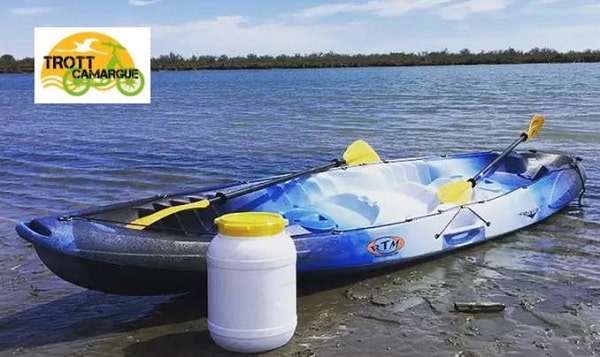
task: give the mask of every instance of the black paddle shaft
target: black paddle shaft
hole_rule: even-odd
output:
[[[478,180],[483,176],[493,167],[509,153],[518,145],[528,139],[528,133],[522,133],[519,138],[518,138],[506,149],[495,159],[489,164],[487,165],[474,176],[467,181],[471,183],[472,187],[476,185]]]
[[[341,166],[347,163],[345,159],[334,159],[331,163],[320,167],[310,169],[300,172],[287,175],[264,182],[227,193],[217,192],[215,196],[208,201],[212,204],[215,203],[225,204],[228,199],[239,197],[262,189],[270,186],[289,181],[302,176],[317,173]]]

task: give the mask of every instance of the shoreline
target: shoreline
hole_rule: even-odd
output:
[[[249,54],[245,56],[230,57],[226,55],[216,56],[208,55],[184,57],[179,54],[171,52],[167,55],[161,55],[151,58],[151,71],[158,71],[229,70],[244,69],[293,69],[389,67],[439,66],[460,65],[480,65],[558,63],[591,63],[600,62],[600,49],[593,50],[560,52],[547,48],[534,48],[526,52],[510,49],[473,53],[466,49],[453,53],[446,50],[435,52],[423,52],[415,53],[393,52],[382,54],[339,54],[332,52],[322,53],[286,55],[282,54],[275,56]],[[34,71],[35,63],[32,57],[16,59],[11,54],[0,55],[0,73],[30,73]]]
[[[289,69],[305,70],[314,69],[334,69],[357,68],[380,68],[403,67],[436,67],[459,66],[514,65],[547,64],[547,65],[568,64],[584,64],[599,63],[599,61],[576,62],[561,61],[553,62],[529,62],[507,63],[500,62],[498,63],[454,63],[432,64],[421,64],[415,65],[411,64],[397,65],[372,65],[350,66],[338,66],[334,65],[330,66],[279,66],[257,67],[253,66],[209,67],[180,67],[158,68],[151,68],[151,72],[180,72],[203,71],[248,70],[266,70]],[[34,73],[34,68],[26,68],[15,71],[0,71],[0,75],[7,74],[30,74]]]

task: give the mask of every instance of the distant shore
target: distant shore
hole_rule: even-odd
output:
[[[509,49],[503,50],[473,53],[466,49],[453,53],[448,51],[411,53],[393,52],[386,54],[361,54],[351,55],[332,53],[321,53],[271,56],[267,55],[260,56],[252,54],[245,56],[229,57],[225,55],[217,56],[198,56],[194,55],[186,58],[179,54],[171,53],[150,59],[152,71],[224,70],[231,69],[263,69],[286,68],[325,68],[370,67],[421,66],[444,65],[512,64],[543,63],[579,63],[600,62],[600,50],[595,50],[560,52],[546,48],[534,48],[526,52]],[[30,57],[16,60],[11,54],[5,54],[0,57],[0,73],[30,73],[34,71],[34,59]]]

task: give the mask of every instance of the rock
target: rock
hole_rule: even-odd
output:
[[[315,352],[311,349],[307,349],[293,352],[292,351],[291,356],[296,357],[311,357],[315,356]]]
[[[357,290],[350,288],[344,292],[344,296],[348,299],[353,300],[360,300],[369,298],[369,293],[366,291],[360,291],[360,289]]]
[[[383,294],[375,294],[377,295],[373,295],[370,297],[370,301],[373,305],[380,306],[385,306],[390,305],[394,303],[394,300],[387,296]]]
[[[481,312],[497,312],[502,311],[506,308],[505,304],[493,302],[454,302],[454,310],[460,312],[478,313]]]

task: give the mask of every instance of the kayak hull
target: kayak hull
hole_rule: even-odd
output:
[[[513,153],[500,163],[497,169],[477,184],[472,201],[463,206],[440,203],[434,193],[444,183],[469,177],[496,157],[496,153],[486,152],[395,161],[331,171],[260,190],[209,209],[183,212],[143,230],[133,230],[125,227],[125,223],[170,205],[182,204],[245,187],[265,180],[233,184],[229,186],[161,196],[42,218],[18,224],[16,230],[20,236],[33,244],[39,257],[56,275],[70,282],[87,288],[111,293],[129,295],[166,294],[186,292],[203,292],[206,285],[206,251],[215,231],[211,220],[224,213],[244,211],[270,211],[283,214],[290,222],[287,230],[294,240],[298,254],[297,269],[300,277],[354,275],[361,272],[402,265],[484,242],[540,222],[563,208],[579,196],[585,183],[585,173],[578,159],[555,153]]]
[[[37,244],[35,250],[41,260],[54,274],[71,283],[88,289],[122,295],[158,295],[182,293],[203,293],[206,285],[206,275],[188,271],[178,271],[171,269],[164,269],[117,264],[64,254]]]

